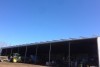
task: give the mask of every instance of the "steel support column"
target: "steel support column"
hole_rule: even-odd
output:
[[[7,50],[6,48],[6,52],[5,56],[7,56]]]
[[[18,54],[19,52],[19,46],[18,48]]]
[[[24,61],[25,63],[27,53],[27,49],[28,49],[26,45],[25,52],[25,56]]]
[[[38,45],[36,45],[36,49],[35,60],[35,65],[37,62],[37,57],[38,49]]]
[[[11,50],[10,57],[12,54],[13,48],[11,48]]]
[[[70,67],[70,46],[71,46],[69,41],[68,47],[69,45],[68,50],[68,54],[69,60],[68,58],[69,63],[69,67]]]
[[[51,60],[51,42],[50,44],[49,55],[49,64]]]

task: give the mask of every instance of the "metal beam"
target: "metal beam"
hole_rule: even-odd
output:
[[[13,48],[11,48],[11,50],[10,57],[12,54]]]
[[[19,52],[19,46],[18,48],[18,54]]]
[[[51,60],[51,42],[50,44],[49,55],[49,64]]]
[[[69,45],[68,50],[69,51],[68,54],[69,60],[68,58],[69,63],[69,67],[70,67],[70,46],[71,48],[70,41],[68,47]]]
[[[6,50],[6,54],[5,54],[7,57],[7,48]]]
[[[28,50],[27,45],[25,51],[25,56],[24,61],[25,63],[27,52],[27,48]]]
[[[35,60],[35,65],[37,62],[37,56],[38,50],[38,46],[37,44],[36,49]]]

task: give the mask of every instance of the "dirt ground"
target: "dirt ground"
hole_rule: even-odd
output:
[[[30,64],[19,63],[15,63],[5,62],[0,62],[0,67],[46,67],[48,66],[43,66]]]

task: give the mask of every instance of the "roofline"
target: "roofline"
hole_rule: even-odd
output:
[[[53,43],[63,42],[67,41],[65,42],[75,41],[82,40],[91,39],[95,39],[99,37],[90,37],[88,38],[84,37],[80,37],[82,38],[77,38],[79,39],[75,38],[64,39],[56,40],[48,41],[42,42],[38,42],[26,44],[17,45],[13,46],[2,47],[2,49],[6,48],[10,48],[21,47],[27,46],[36,45],[46,44]]]

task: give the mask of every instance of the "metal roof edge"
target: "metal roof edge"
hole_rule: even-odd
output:
[[[55,40],[42,42],[38,42],[25,44],[17,45],[11,46],[3,47],[0,49],[9,48],[22,47],[26,46],[37,45],[45,44],[54,43],[67,41],[74,41],[81,40],[90,39],[94,39],[99,37],[83,37],[85,38],[81,37],[83,38],[75,38],[63,39]]]

